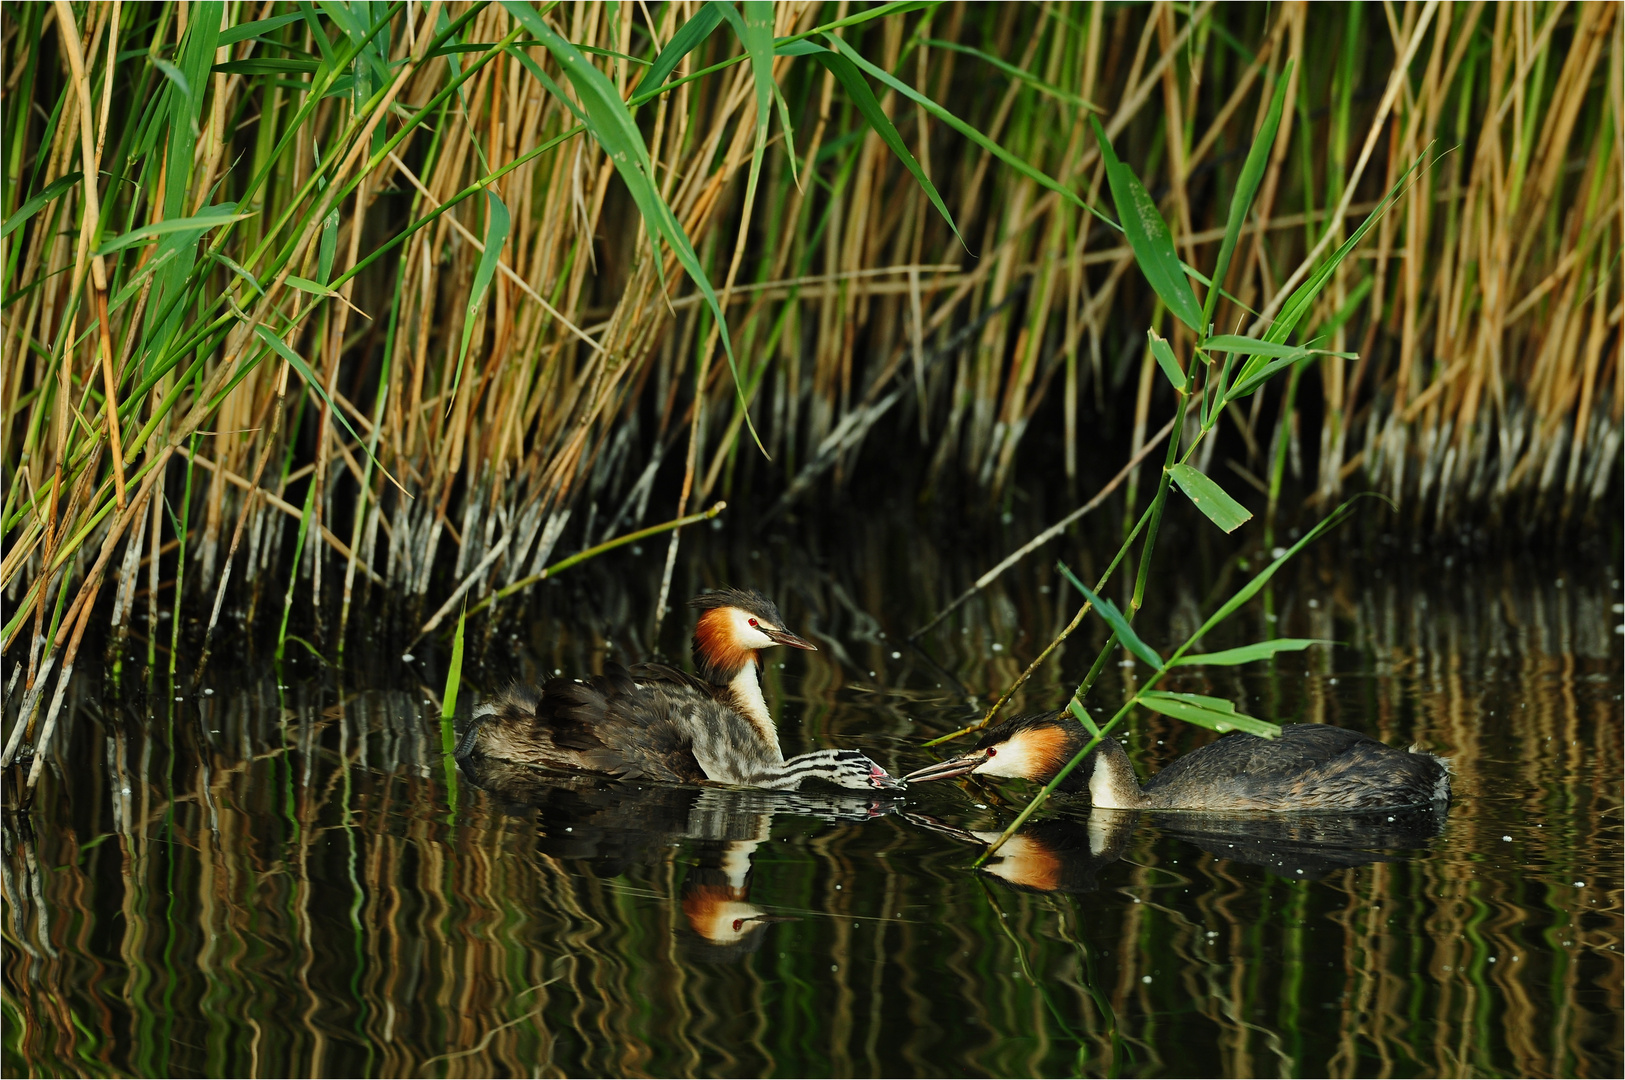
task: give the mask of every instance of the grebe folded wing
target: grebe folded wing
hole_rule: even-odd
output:
[[[1146,781],[1142,788],[1147,793],[1172,785],[1182,785],[1200,777],[1205,783],[1219,777],[1234,777],[1239,782],[1274,783],[1326,767],[1361,742],[1375,742],[1357,731],[1316,724],[1293,724],[1283,726],[1279,737],[1268,739],[1244,733],[1230,735],[1183,755]]]
[[[1153,806],[1171,809],[1346,810],[1388,808],[1417,805],[1448,798],[1448,775],[1438,758],[1428,754],[1403,752],[1356,731],[1317,724],[1288,724],[1274,740],[1241,733],[1228,736],[1178,759],[1145,783],[1142,790]]]
[[[688,689],[705,696],[715,698],[724,692],[725,688],[706,681],[671,665],[653,661],[633,663],[626,670],[635,683],[659,683]]]

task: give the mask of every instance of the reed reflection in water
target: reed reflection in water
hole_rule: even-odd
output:
[[[388,664],[371,673],[223,674],[212,695],[104,693],[87,677],[71,690],[72,731],[29,810],[4,814],[4,1067],[13,1074],[335,1075],[1424,1074],[1617,1075],[1621,1069],[1620,678],[1612,592],[1597,577],[1500,566],[1396,580],[1394,568],[1327,557],[1280,586],[1250,626],[1345,642],[1274,670],[1194,677],[1184,689],[1229,694],[1256,716],[1340,724],[1451,756],[1458,794],[1447,815],[1372,822],[1091,814],[1085,803],[1060,805],[982,872],[966,839],[1001,828],[1018,788],[923,786],[892,799],[665,788],[460,773],[450,762],[433,694]],[[971,716],[954,678],[986,700],[1071,612],[1039,573],[1013,575],[945,624],[920,655],[894,644],[957,587],[925,557],[887,577],[884,544],[858,542],[845,563],[803,558],[798,589],[740,548],[709,548],[706,577],[774,587],[789,620],[833,646],[769,674],[789,753],[824,745],[858,746],[895,773],[926,762],[918,742]],[[546,613],[529,639],[489,645],[502,659],[472,681],[492,691],[504,672],[594,666],[643,646],[636,629],[570,626]],[[1145,719],[1129,741],[1143,775],[1211,736]],[[1100,641],[1067,651],[1015,707],[1050,704]],[[1174,634],[1204,603],[1194,592],[1142,615],[1148,633]],[[642,602],[615,592],[609,571],[580,584],[610,613]],[[677,653],[685,627],[667,625],[660,640]]]

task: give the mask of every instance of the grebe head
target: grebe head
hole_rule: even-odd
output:
[[[727,685],[748,665],[757,663],[759,650],[779,645],[816,652],[816,646],[785,629],[784,619],[772,601],[756,591],[729,588],[702,594],[690,601],[690,606],[701,609],[692,641],[694,663],[701,677],[714,684]]]
[[[737,945],[772,922],[786,921],[781,917],[773,917],[748,902],[745,889],[719,885],[704,885],[685,890],[681,905],[691,928],[708,944],[723,946]]]
[[[970,774],[998,778],[1019,778],[1047,784],[1089,739],[1080,724],[1067,714],[1043,713],[1017,717],[989,729],[978,743],[975,751],[915,771],[901,778],[907,783],[934,781]],[[1062,790],[1079,790],[1086,781],[1089,763],[1085,762],[1072,772],[1062,786]]]

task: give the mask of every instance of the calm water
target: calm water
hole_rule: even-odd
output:
[[[32,808],[4,812],[4,1070],[13,1075],[1621,1075],[1621,640],[1617,570],[1525,557],[1454,562],[1381,543],[1313,550],[1212,647],[1276,633],[1338,641],[1269,665],[1191,676],[1176,688],[1228,695],[1254,716],[1338,724],[1450,756],[1458,795],[1446,814],[1254,820],[1095,813],[1081,800],[1048,811],[984,870],[973,869],[976,835],[1002,829],[1027,787],[918,786],[895,798],[640,787],[461,772],[449,762],[437,701],[444,659],[425,646],[403,662],[396,634],[339,669],[302,656],[280,668],[247,644],[223,650],[199,688],[91,672],[69,694],[72,739],[55,751]],[[1055,550],[1033,558],[911,648],[905,637],[1021,537],[963,556],[922,529],[883,524],[849,529],[827,548],[722,531],[685,538],[674,594],[725,582],[763,587],[820,652],[774,657],[767,688],[789,754],[821,746],[857,746],[897,773],[932,760],[918,744],[975,716],[1076,610],[1049,570]],[[686,649],[687,613],[678,609],[653,638],[650,616],[665,543],[541,588],[529,614],[472,643],[464,702],[513,678]],[[1174,537],[1185,571],[1168,570],[1139,625],[1155,646],[1176,641],[1247,575],[1225,548]],[[1017,700],[1017,710],[1059,705],[1105,637],[1088,623]],[[1127,742],[1143,775],[1213,736],[1159,717],[1139,717]],[[1144,669],[1112,667],[1092,704],[1109,711]],[[1064,543],[1058,552],[1087,574],[1101,560]]]

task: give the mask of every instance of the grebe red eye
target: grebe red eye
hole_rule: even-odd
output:
[[[744,920],[742,919],[735,919],[732,924],[733,931],[737,932],[741,930]]]
[[[995,756],[997,752],[996,748],[989,748],[987,751],[987,757],[991,758]]]
[[[748,623],[751,627],[755,627],[759,626],[758,620],[754,617],[748,618]]]

